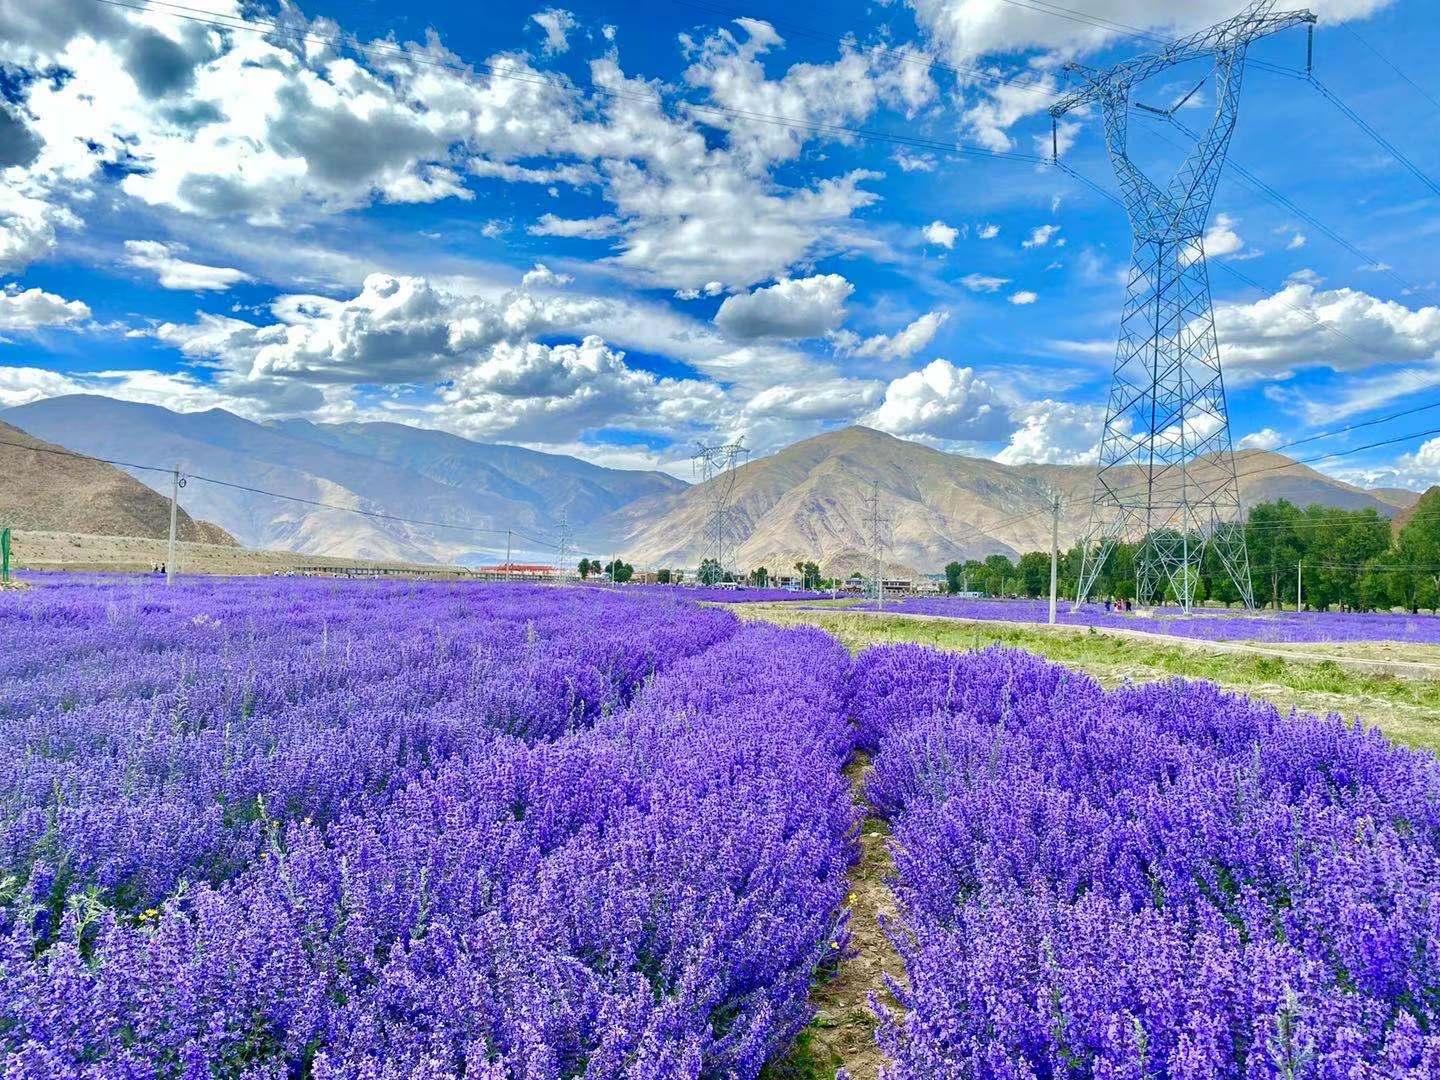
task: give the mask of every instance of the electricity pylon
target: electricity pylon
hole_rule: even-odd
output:
[[[1255,40],[1298,25],[1314,26],[1315,16],[1307,11],[1275,13],[1276,0],[1255,0],[1241,14],[1160,49],[1101,71],[1073,63],[1066,67],[1085,84],[1052,106],[1052,125],[1071,112],[1093,106],[1102,114],[1107,145],[1133,232],[1132,260],[1105,423],[1076,604],[1085,601],[1116,542],[1140,541],[1136,562],[1137,600],[1153,604],[1169,593],[1189,612],[1206,546],[1214,550],[1249,608],[1253,600],[1223,380],[1202,238],[1235,126],[1247,49]],[[1132,93],[1140,83],[1181,63],[1210,59],[1216,100],[1213,118],[1175,174],[1159,183],[1144,174],[1130,157],[1128,125]],[[1172,112],[1137,103],[1135,107],[1167,115]]]
[[[702,539],[701,566],[708,559],[713,559],[722,574],[728,569],[727,560],[733,557],[733,515],[731,504],[738,479],[737,463],[751,452],[743,447],[743,437],[734,443],[712,446],[698,444],[692,463],[706,502],[706,513]]]
[[[878,483],[871,486],[871,490],[863,502],[868,543],[874,562],[874,584],[877,609],[883,609],[884,597],[884,579],[886,556],[891,537],[891,518],[883,512]]]

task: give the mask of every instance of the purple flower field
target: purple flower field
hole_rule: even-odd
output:
[[[1271,707],[1203,684],[1176,682],[1106,692],[1089,678],[1023,653],[996,649],[960,655],[898,645],[872,650],[860,658],[853,707],[862,742],[876,752],[870,798],[893,821],[903,925],[893,935],[905,962],[908,987],[896,990],[905,1016],[882,1023],[881,1044],[895,1059],[888,1080],[946,1077],[1429,1079],[1440,1075],[1440,772],[1431,755],[1398,748],[1333,718],[1283,717]]]
[[[837,955],[856,815],[840,767],[852,741],[842,704],[850,658],[822,634],[741,627],[731,615],[665,599],[538,587],[257,580],[192,582],[168,591],[152,582],[53,584],[0,597],[0,623],[10,646],[0,660],[0,836],[0,1049],[6,1078],[109,1077],[750,1077],[810,1019],[807,992],[818,966]]]
[[[1205,609],[1186,619],[1175,609],[1160,609],[1152,616],[1104,610],[1103,605],[1086,603],[1080,612],[1070,612],[1070,605],[1062,599],[1057,612],[1057,621],[1066,625],[1124,628],[1154,634],[1206,640],[1306,643],[1392,641],[1419,644],[1440,644],[1440,616],[1385,613],[1298,612],[1262,612],[1256,615]],[[1015,599],[909,598],[886,604],[886,610],[901,613],[942,616],[963,619],[1043,623],[1048,621],[1048,600]]]
[[[810,987],[847,947],[844,907],[860,815],[841,769],[857,745],[873,754],[869,799],[892,822],[901,920],[889,928],[907,966],[901,1016],[881,1019],[888,1080],[1200,1080],[1419,1080],[1440,1075],[1440,764],[1340,721],[1291,716],[1200,682],[1104,690],[1087,677],[1016,651],[947,654],[912,646],[873,648],[854,661],[826,634],[753,625],[655,589],[578,589],[502,584],[209,578],[167,589],[152,580],[53,578],[25,592],[0,593],[0,742],[0,1072],[7,1080],[195,1078],[354,1080],[753,1080],[811,1019]]]

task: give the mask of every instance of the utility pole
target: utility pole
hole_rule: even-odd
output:
[[[178,504],[178,492],[185,484],[177,464],[172,472],[172,492],[170,504],[170,511],[167,556],[165,570],[166,586],[173,585],[176,570]]]
[[[1052,499],[1052,536],[1050,570],[1049,615],[1049,624],[1054,625],[1057,621],[1058,577],[1058,537],[1061,503],[1059,493],[1054,491]]]
[[[568,523],[568,511],[562,508],[557,533],[557,570],[562,580],[566,572],[565,568],[571,544],[571,533]]]
[[[506,580],[510,580],[512,573],[511,552],[512,554],[512,533],[510,529],[506,529],[507,542],[504,572]]]
[[[1297,562],[1297,614],[1302,610],[1303,600],[1303,560]]]

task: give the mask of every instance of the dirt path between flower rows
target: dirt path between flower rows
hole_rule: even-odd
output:
[[[844,771],[852,786],[852,798],[866,813],[859,838],[860,858],[849,874],[850,891],[845,904],[849,915],[850,950],[830,977],[817,983],[810,996],[817,1013],[789,1058],[766,1069],[765,1080],[831,1080],[842,1066],[853,1080],[876,1080],[884,1058],[875,1041],[876,1019],[869,1002],[872,996],[889,1006],[894,1004],[886,987],[885,976],[903,979],[903,963],[881,926],[880,919],[898,919],[896,902],[889,885],[896,869],[888,847],[889,825],[872,813],[863,787],[872,767],[867,754],[857,752]]]

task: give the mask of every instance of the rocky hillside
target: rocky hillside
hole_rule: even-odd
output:
[[[43,441],[0,421],[0,525],[20,529],[159,539],[169,537],[169,500],[119,468],[66,453],[64,447]],[[182,540],[233,546],[237,542],[224,530],[206,521],[197,521],[182,509],[178,516],[178,534]]]

